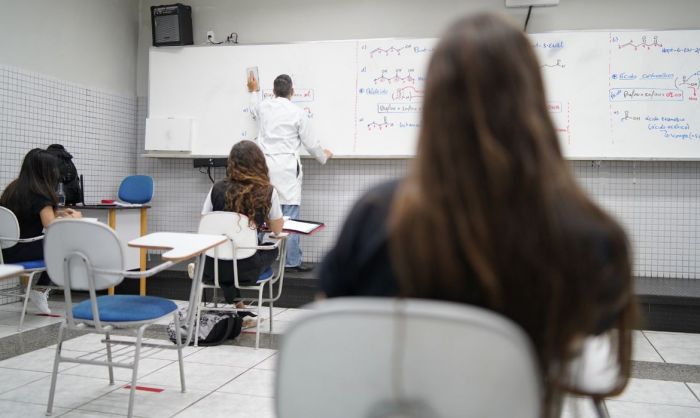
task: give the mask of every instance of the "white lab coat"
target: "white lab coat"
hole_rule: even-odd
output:
[[[310,123],[307,114],[299,107],[286,98],[277,97],[259,102],[258,93],[254,92],[251,95],[251,112],[258,122],[259,130],[257,142],[265,155],[269,170],[270,180],[279,193],[280,203],[284,205],[299,205],[301,201],[301,189],[303,173],[300,158],[301,145],[321,164],[325,164],[327,159],[319,140],[312,135]]]

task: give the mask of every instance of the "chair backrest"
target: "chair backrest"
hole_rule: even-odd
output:
[[[237,247],[250,247],[258,245],[257,236],[257,230],[249,226],[249,217],[235,212],[216,211],[204,215],[200,220],[198,232],[202,234],[211,234],[224,235],[233,240]],[[234,259],[234,250],[229,240],[217,247],[218,255],[218,259],[230,260]],[[235,258],[238,259],[248,258],[254,254],[257,250],[239,250],[236,251]],[[212,258],[215,254],[215,249],[210,249],[206,254]]]
[[[404,300],[385,298],[338,298],[311,305],[313,311],[293,324],[283,336],[277,367],[276,394],[276,410],[278,417],[420,417],[539,418],[541,409],[541,387],[536,358],[529,339],[521,329],[511,321],[493,312],[470,306],[446,302],[408,299]]]
[[[0,249],[3,249],[13,247],[17,242],[20,236],[20,231],[18,221],[14,213],[10,210],[4,207],[0,206]]]
[[[150,202],[153,196],[154,189],[154,185],[152,177],[143,175],[133,175],[124,178],[120,185],[118,193],[119,199],[125,202],[140,204]]]
[[[80,253],[85,256],[93,268],[118,272],[123,272],[125,268],[124,254],[125,250],[122,243],[113,230],[106,225],[94,221],[75,219],[64,219],[52,222],[47,228],[44,240],[44,257],[49,275],[52,281],[61,286],[66,288],[66,278],[64,272],[64,259],[74,253]],[[89,290],[89,280],[88,273],[84,265],[76,259],[70,265],[70,288],[76,290]],[[95,290],[102,290],[118,285],[123,279],[122,274],[95,273]]]

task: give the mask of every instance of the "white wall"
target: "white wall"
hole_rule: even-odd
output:
[[[134,96],[136,87],[136,52],[138,33],[138,0],[0,0],[0,64],[7,65],[35,72],[103,91]]]
[[[521,24],[525,21],[526,9],[505,9],[503,0],[260,0],[254,1],[192,0],[184,2],[193,6],[193,24],[196,43],[203,43],[207,30],[214,30],[220,40],[233,31],[239,32],[241,43],[281,42],[382,37],[423,37],[438,36],[449,22],[466,13],[478,10],[501,11]],[[696,220],[700,209],[700,162],[675,162],[575,161],[570,165],[577,178],[595,199],[626,226],[635,250],[634,266],[636,275],[660,277],[700,278],[700,223]],[[323,220],[327,227],[319,233],[302,239],[305,261],[318,262],[335,240],[347,212],[357,197],[378,182],[403,175],[407,168],[407,160],[332,160],[324,167],[311,160],[305,161],[301,218]],[[596,29],[674,29],[699,27],[700,0],[669,0],[662,2],[631,0],[561,0],[561,6],[550,8],[534,8],[530,19],[529,32]],[[194,231],[203,199],[211,185],[205,174],[197,173],[190,160],[138,158],[137,172],[153,175],[158,185],[149,221],[150,230]],[[160,4],[158,0],[140,0],[138,67],[138,149],[143,152],[144,127],[147,110],[148,49],[151,45],[150,6]],[[224,171],[216,169],[213,176],[220,179]]]
[[[504,0],[259,0],[252,1],[234,0],[191,0],[182,2],[192,6],[194,38],[195,45],[204,43],[208,29],[215,31],[218,40],[223,40],[230,32],[239,32],[239,43],[262,43],[388,37],[437,37],[451,21],[466,13],[485,10],[505,13],[519,23],[524,23],[527,8],[506,8]],[[631,0],[562,0],[558,7],[533,8],[528,31],[533,32],[573,29],[652,29],[697,28],[700,14],[700,0],[668,0],[663,2]],[[140,0],[140,10],[137,96],[147,96],[148,49],[151,45],[150,6],[162,4],[162,0]]]

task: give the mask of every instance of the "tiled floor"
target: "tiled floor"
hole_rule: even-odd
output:
[[[274,417],[273,398],[276,351],[268,348],[255,349],[241,346],[225,345],[213,347],[188,347],[184,350],[187,392],[180,393],[178,368],[175,350],[146,349],[139,370],[139,385],[163,391],[137,390],[134,415],[141,417]],[[128,371],[115,369],[116,385],[109,385],[106,367],[65,364],[60,368],[53,416],[67,417],[116,417],[125,415],[129,391],[123,387],[130,378]],[[44,417],[55,347],[51,346],[0,361],[0,417]],[[621,396],[607,400],[605,404],[612,418],[681,417],[700,418],[700,383],[635,378]],[[641,331],[635,333],[634,361],[660,365],[669,364],[700,365],[700,334],[689,334]],[[86,358],[98,358],[104,355],[100,335],[90,334],[67,341],[63,347],[65,355]],[[17,333],[18,304],[0,306],[0,338]],[[588,399],[569,398],[563,416],[568,418],[596,416]],[[282,332],[305,311],[294,309],[274,308],[273,315],[276,332]],[[37,316],[29,312],[25,329],[39,328],[61,321],[61,318]],[[130,348],[115,349],[115,360],[128,359],[132,352]],[[53,312],[62,314],[61,303],[51,302]],[[268,320],[269,315],[266,309],[261,315]]]

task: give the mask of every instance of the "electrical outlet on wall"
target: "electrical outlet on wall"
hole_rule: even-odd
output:
[[[210,30],[208,31],[207,32],[207,41],[212,42],[212,43],[216,42],[215,35],[214,31]]]

